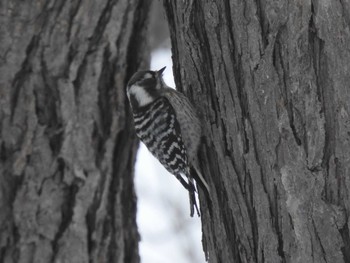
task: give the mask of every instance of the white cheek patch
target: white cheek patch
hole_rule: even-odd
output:
[[[144,79],[154,78],[153,77],[151,73],[147,73],[144,75]]]
[[[133,95],[134,97],[137,101],[140,107],[144,106],[154,101],[154,98],[147,93],[144,88],[136,85],[134,85],[130,87],[128,96],[130,99],[130,95]]]

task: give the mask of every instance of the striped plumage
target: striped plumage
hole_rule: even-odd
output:
[[[133,115],[134,119],[135,129],[138,136],[143,142],[149,150],[171,174],[176,174],[185,173],[187,168],[187,159],[186,150],[182,139],[179,125],[176,119],[175,113],[171,105],[167,102],[165,98],[162,97],[157,99],[154,103],[140,110],[136,110]]]
[[[201,125],[193,107],[187,98],[182,94],[166,86],[163,81],[161,74],[164,68],[159,71],[142,71],[135,73],[128,83],[127,90],[127,94],[132,108],[136,133],[150,151],[170,173],[176,176],[176,177],[189,192],[190,196],[191,212],[192,217],[195,207],[199,215],[195,197],[195,189],[193,177],[204,189],[207,194],[209,194],[209,189],[205,180],[198,170],[197,157],[197,153],[201,135]],[[193,176],[190,172],[191,165],[195,170],[197,175]]]

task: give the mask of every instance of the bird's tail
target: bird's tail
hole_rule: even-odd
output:
[[[188,178],[188,182],[189,188],[188,188],[190,204],[190,216],[193,217],[194,213],[194,209],[196,209],[197,215],[200,216],[199,208],[198,207],[196,197],[195,195],[196,189],[195,187],[193,178],[189,177]]]
[[[177,176],[178,179],[182,184],[188,191],[189,192],[190,208],[190,214],[192,218],[194,214],[194,210],[196,209],[197,215],[200,216],[200,212],[198,207],[195,193],[197,192],[195,184],[196,181],[198,187],[199,184],[201,188],[204,192],[206,196],[207,201],[209,208],[211,205],[211,200],[209,187],[206,181],[203,176],[198,169],[197,170],[195,166],[192,166],[187,172],[182,174],[185,177],[187,177],[188,182],[185,182],[184,178],[180,175]]]
[[[195,179],[196,183],[201,187],[209,199],[210,199],[210,190],[208,184],[199,170],[196,166],[192,166],[190,171],[191,177]]]
[[[210,192],[209,187],[207,181],[206,181],[196,165],[193,165],[190,170],[191,178],[194,178],[197,184],[197,187],[200,186],[204,193],[205,194],[207,207],[210,215],[212,215],[212,201]]]

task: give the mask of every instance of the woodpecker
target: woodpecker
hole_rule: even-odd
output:
[[[190,204],[190,215],[193,216],[195,207],[199,217],[200,215],[195,196],[196,189],[194,179],[201,187],[209,197],[209,186],[199,170],[198,159],[198,150],[201,139],[201,123],[194,108],[185,95],[167,86],[163,81],[162,74],[166,67],[156,71],[138,71],[132,76],[127,85],[127,94],[133,113],[136,134],[149,150],[170,173],[174,175],[189,192]]]

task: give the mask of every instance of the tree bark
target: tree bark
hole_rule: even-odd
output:
[[[165,6],[170,28],[176,86],[190,97],[205,120],[205,141],[201,154],[204,173],[211,187],[212,211],[200,192],[203,232],[203,246],[210,262],[350,262],[349,216],[350,212],[350,60],[350,1],[269,1],[234,0],[230,1],[177,1],[165,0]]]
[[[3,1],[0,5],[0,104],[0,262],[36,262],[139,262],[138,249],[139,236],[136,226],[136,199],[133,188],[133,167],[137,146],[130,119],[131,115],[125,94],[125,85],[130,76],[140,67],[148,67],[148,52],[146,42],[146,26],[150,1],[127,0],[75,1]]]

